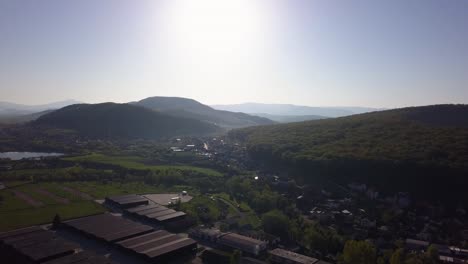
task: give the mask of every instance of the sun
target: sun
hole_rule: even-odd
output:
[[[240,57],[246,56],[250,53],[256,52],[265,32],[265,17],[262,9],[258,1],[254,0],[170,0],[166,4],[160,18],[160,24],[164,27],[165,35],[171,44],[171,49],[179,55],[189,60],[203,62],[202,64],[227,62],[234,61]]]

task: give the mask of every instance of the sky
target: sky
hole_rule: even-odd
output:
[[[74,99],[89,103],[106,102],[129,102],[152,96],[176,96],[192,98],[207,104],[232,104],[245,102],[284,103],[314,106],[344,106],[397,107],[446,103],[468,103],[468,1],[462,0],[346,0],[84,0],[74,1],[52,0],[0,0],[0,100],[26,104],[39,104],[68,99]]]

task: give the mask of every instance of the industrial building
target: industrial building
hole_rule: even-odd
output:
[[[163,230],[159,230],[150,233],[118,242],[117,245],[130,253],[138,255],[152,262],[157,261],[165,260],[169,258],[186,255],[193,255],[196,251],[197,247],[197,243],[192,239],[175,235]]]
[[[285,250],[278,248],[275,249],[270,251],[269,250],[270,259],[271,263],[286,264],[326,264],[328,263],[308,256],[303,255],[290,251]]]
[[[103,214],[76,219],[64,222],[63,226],[79,232],[88,237],[105,242],[125,252],[150,262],[154,262],[176,257],[190,257],[197,250],[197,243],[192,239],[172,234],[164,230],[159,230],[155,231],[152,227],[131,221],[120,216],[116,216],[109,214]]]
[[[71,264],[69,263],[78,264],[113,264],[114,262],[107,258],[103,256],[100,256],[88,251],[80,251],[77,253],[60,258],[45,262],[42,264]]]
[[[199,239],[219,246],[220,247],[240,250],[245,253],[256,256],[260,255],[267,247],[267,242],[259,240],[246,236],[234,233],[224,233],[216,229],[195,229],[190,232],[190,236]]]
[[[81,251],[80,247],[76,244],[56,236],[54,232],[46,230],[36,226],[34,226],[0,234],[0,255],[5,263],[12,264],[27,264],[44,263],[49,264],[74,263],[78,264],[82,263],[107,264],[113,263],[104,256],[97,256],[96,254],[86,251]]]
[[[124,213],[128,214],[141,219],[154,222],[157,224],[164,224],[181,220],[185,218],[186,214],[183,212],[179,212],[161,205],[153,204],[149,204],[151,205],[146,205],[135,207],[128,209],[124,210]]]
[[[266,249],[268,243],[256,239],[241,235],[234,233],[228,233],[223,235],[218,239],[218,243],[225,246],[236,249],[240,250],[246,253],[249,253],[256,256]]]
[[[106,197],[105,201],[109,204],[116,207],[123,209],[129,208],[142,205],[148,205],[149,203],[148,199],[145,198],[141,196],[134,194],[128,194],[130,195],[126,195],[116,196]]]
[[[109,214],[101,214],[99,215],[92,216],[66,221],[63,224],[64,226],[78,231],[87,236],[110,243],[120,241],[129,238],[148,233],[153,231],[153,228],[116,216]]]

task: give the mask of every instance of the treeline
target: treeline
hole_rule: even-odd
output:
[[[431,245],[426,252],[410,252],[405,250],[402,245],[395,245],[395,249],[390,249],[379,252],[372,243],[365,241],[360,241],[348,240],[345,245],[342,253],[338,255],[338,263],[341,264],[415,264],[440,264],[437,246]]]
[[[255,127],[230,131],[229,136],[232,140],[244,142],[250,157],[266,168],[289,172],[305,182],[309,182],[332,177],[351,180],[359,180],[382,185],[390,191],[397,187],[415,190],[422,184],[430,184],[428,190],[434,191],[437,187],[444,186],[447,194],[451,195],[468,186],[468,180],[464,176],[468,175],[468,106],[445,105],[439,106],[409,108],[371,113],[347,117],[271,126]],[[445,193],[440,194],[440,189],[435,195],[442,197]],[[411,183],[401,185],[402,181]]]

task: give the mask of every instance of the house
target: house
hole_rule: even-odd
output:
[[[407,250],[417,252],[426,250],[429,245],[429,242],[420,240],[410,239],[406,239],[405,244],[406,245],[405,247]]]

